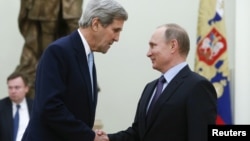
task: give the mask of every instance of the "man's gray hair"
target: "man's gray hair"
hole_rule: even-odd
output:
[[[103,26],[105,27],[112,23],[114,19],[122,20],[126,21],[128,18],[128,14],[121,4],[114,0],[90,0],[87,5],[79,21],[79,26],[85,28],[91,26],[93,17],[94,18],[98,18]]]

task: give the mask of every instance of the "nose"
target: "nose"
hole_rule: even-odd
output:
[[[120,33],[117,33],[114,38],[114,41],[118,42],[119,40]]]
[[[152,54],[150,50],[151,49],[149,49],[146,55],[148,56],[146,57],[150,57]]]

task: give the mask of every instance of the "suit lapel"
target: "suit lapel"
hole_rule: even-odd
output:
[[[96,71],[95,62],[93,65],[93,80],[94,90],[93,88],[94,92],[94,104],[96,107],[97,101],[98,95],[97,97],[98,92],[96,91],[98,90],[97,86],[98,88],[97,83],[97,78]]]
[[[158,80],[155,80],[149,84],[145,89],[144,92],[145,92],[142,97],[141,102],[141,106],[139,107],[142,107],[142,110],[140,110],[140,115],[144,116],[142,117],[146,116],[147,109],[149,101],[155,88],[157,81]]]
[[[157,82],[157,80],[155,80],[153,81],[146,86],[143,92],[143,95],[141,96],[140,103],[138,111],[139,111],[139,117],[143,117],[142,118],[138,118],[141,120],[143,121],[138,121],[142,123],[140,125],[141,133],[144,134],[145,134],[147,127],[146,129],[147,125],[147,115],[146,115],[148,104],[153,92]]]
[[[12,104],[10,99],[8,99],[10,98],[6,99],[6,109],[1,112],[3,113],[1,113],[4,118],[5,122],[5,125],[2,125],[6,127],[6,133],[8,133],[8,135],[11,139],[12,141],[13,139],[13,134],[12,134],[14,129],[13,128],[13,121],[12,108]]]
[[[32,106],[33,102],[31,99],[27,98],[26,98],[28,109],[29,117],[31,117]]]
[[[79,66],[79,69],[82,75],[81,76],[83,79],[88,88],[89,101],[93,101],[92,94],[91,81],[90,74],[89,72],[87,59],[85,50],[79,34],[78,31],[76,31],[72,33],[71,36],[73,47],[75,49],[76,57],[77,62]],[[91,110],[94,110],[93,103],[90,103]],[[96,101],[95,99],[94,101]]]

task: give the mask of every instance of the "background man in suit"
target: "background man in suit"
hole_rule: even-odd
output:
[[[150,82],[146,85],[139,101],[134,121],[131,127],[126,130],[111,134],[108,135],[110,141],[187,141],[207,141],[207,129],[209,124],[215,124],[217,109],[217,95],[214,87],[208,80],[194,72],[191,71],[186,61],[187,56],[190,49],[190,43],[188,35],[183,28],[176,24],[167,24],[158,27],[154,32],[149,42],[149,48],[147,55],[151,60],[153,69],[159,71],[164,78],[163,87],[162,92],[155,104],[153,106],[153,99],[156,87],[159,80],[157,79]],[[101,130],[98,134],[102,134]]]
[[[28,77],[21,73],[16,72],[18,73],[12,73],[7,79],[8,90],[9,96],[0,100],[0,140],[3,141],[20,141],[24,132],[26,127],[28,124],[29,119],[32,106],[32,99],[28,98],[26,98],[26,94],[27,94],[29,90],[29,86]],[[19,112],[19,121],[16,139],[14,139],[14,124],[13,119],[17,110],[16,105],[20,105]]]
[[[21,0],[20,9],[18,20],[20,32],[24,38],[25,43],[24,44],[20,59],[20,64],[17,66],[15,71],[26,73],[29,77],[31,84],[30,90],[28,94],[29,98],[34,96],[34,89],[35,73],[37,64],[45,48],[47,48],[48,44],[57,39],[70,33],[78,28],[78,20],[80,19],[82,11],[82,6],[83,0]]]
[[[69,35],[61,38],[55,41],[48,46],[44,52],[38,64],[36,75],[35,92],[34,106],[29,124],[23,137],[22,141],[89,141],[95,141],[107,139],[106,137],[96,135],[96,134],[92,129],[94,124],[97,99],[97,82],[95,64],[92,63],[93,67],[87,62],[92,59],[89,56],[96,52],[106,53],[112,44],[118,41],[124,23],[128,17],[126,10],[115,0],[90,0],[79,21],[79,29],[73,32]]]

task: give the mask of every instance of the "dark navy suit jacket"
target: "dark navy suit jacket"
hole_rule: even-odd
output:
[[[94,124],[97,98],[97,92],[96,73],[95,68],[93,69],[94,81],[94,96],[92,93],[91,80],[86,55],[84,47],[78,32],[74,31],[68,36],[61,38],[50,44],[43,54],[39,62],[36,75],[35,92],[35,96],[31,119],[24,135],[22,141],[94,141],[95,134],[92,130]]]
[[[9,97],[3,98],[5,99],[0,100],[0,141],[13,141],[13,116],[12,107],[12,103]],[[31,114],[32,104],[33,103],[32,99],[26,98],[27,105],[28,109],[29,115]]]
[[[207,124],[215,124],[217,111],[217,95],[214,87],[208,80],[201,76],[191,71],[187,65],[174,77],[164,90],[154,107],[151,118],[146,121],[147,117],[146,112],[148,102],[156,86],[157,80],[152,81],[146,85],[138,104],[135,119],[131,127],[126,130],[119,132],[115,134],[109,134],[110,141],[207,141]]]

